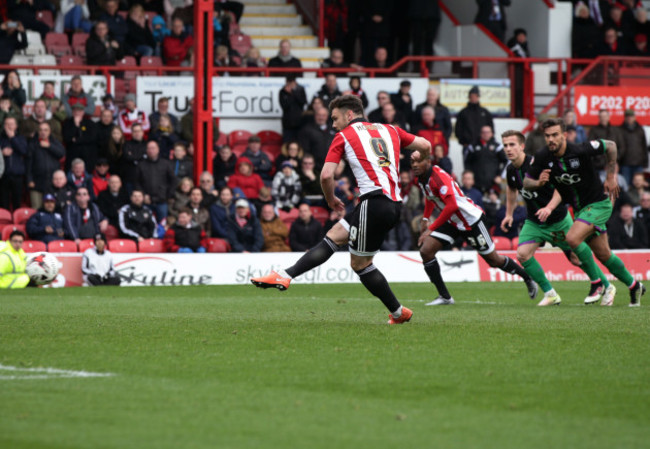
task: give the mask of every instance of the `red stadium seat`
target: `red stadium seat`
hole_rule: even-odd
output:
[[[150,56],[148,57],[142,57],[140,61],[140,67],[149,67],[154,68],[163,67],[164,65],[161,57]],[[141,73],[145,76],[156,76],[158,75],[157,71],[153,70],[142,70]]]
[[[495,250],[500,251],[507,250],[511,250],[512,248],[511,240],[509,238],[505,237],[493,237],[492,239],[495,245]]]
[[[54,20],[52,12],[48,10],[41,10],[36,12],[36,20],[37,20],[48,25],[52,30],[54,27]]]
[[[25,225],[9,224],[10,225],[6,226],[2,229],[2,240],[4,241],[8,240],[9,236],[14,230],[18,230],[21,231],[26,234],[26,232]]]
[[[328,210],[323,207],[317,206],[312,206],[311,209],[314,219],[315,219],[321,223],[323,226],[329,217],[329,213]]]
[[[112,225],[108,225],[106,230],[104,234],[106,235],[108,241],[110,242],[111,240],[118,239],[119,237],[119,232],[117,228],[116,227]]]
[[[247,148],[247,144],[238,144],[232,145],[231,143],[231,149],[234,154],[239,158]]]
[[[234,34],[229,36],[230,43],[230,47],[236,51],[243,57],[252,46],[251,37],[247,35],[243,34]]]
[[[519,242],[519,238],[518,237],[514,237],[511,242],[512,242],[512,249],[516,250],[518,247]]]
[[[262,152],[268,156],[272,165],[273,165],[273,168],[275,168],[275,160],[277,156],[277,154],[273,152],[267,150],[266,148],[262,147]]]
[[[282,147],[281,145],[269,144],[262,144],[262,145],[261,149],[267,154],[273,155],[273,159],[277,158],[281,153],[281,149]]]
[[[80,66],[84,65],[84,61],[80,56],[74,55],[68,54],[70,55],[65,55],[60,58],[59,64],[62,70],[62,74],[67,75],[82,75],[86,74],[86,71],[82,69],[64,69],[64,67],[69,66]]]
[[[11,223],[13,222],[13,218],[11,213],[9,210],[0,208],[0,224],[6,224]]]
[[[298,218],[299,214],[299,212],[297,208],[293,208],[288,212],[282,211],[284,210],[279,210],[278,215],[280,219],[284,222],[286,226],[290,228],[291,224]]]
[[[137,252],[137,245],[134,241],[127,239],[114,239],[108,242],[108,247],[111,252],[120,253],[133,253]]]
[[[68,36],[64,33],[49,32],[46,35],[44,43],[48,54],[51,54],[57,57],[57,59],[65,55],[71,55],[73,52],[68,40]]]
[[[261,138],[262,145],[282,145],[283,141],[282,135],[275,131],[271,130],[264,130],[257,133],[257,136]]]
[[[72,35],[72,45],[71,43],[73,53],[85,59],[86,55],[86,49],[85,45],[87,40],[89,36],[89,33],[77,32]]]
[[[23,249],[26,253],[43,252],[47,251],[47,247],[45,243],[40,241],[30,240],[26,240],[23,245]]]
[[[230,133],[228,137],[228,141],[231,147],[241,144],[248,145],[248,140],[252,133],[244,130],[235,130]]]
[[[155,239],[151,238],[152,239],[144,239],[138,243],[138,251],[142,253],[160,253],[165,252],[163,241],[159,239]]]
[[[133,67],[137,67],[137,62],[134,56],[126,56],[118,61],[117,60],[115,66],[120,68]],[[136,70],[129,70],[124,72],[124,79],[129,80],[137,78],[139,72]]]
[[[218,146],[223,146],[227,144],[228,144],[228,135],[222,132],[220,132],[219,136],[215,143]]]
[[[208,246],[207,251],[210,253],[222,253],[231,251],[231,247],[228,241],[223,239],[217,238],[209,238],[208,241]]]
[[[115,79],[115,99],[119,101],[123,101],[124,96],[129,93],[136,93],[136,79]]]
[[[78,252],[77,244],[71,240],[56,240],[58,241],[53,241],[48,244],[48,251],[53,252]]]
[[[79,252],[84,253],[87,249],[92,248],[95,246],[94,241],[93,239],[84,239],[80,241],[79,246]]]
[[[13,214],[13,223],[18,224],[25,224],[31,216],[37,212],[35,209],[30,208],[26,207],[22,207],[15,210]]]

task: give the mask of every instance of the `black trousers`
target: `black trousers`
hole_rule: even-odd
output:
[[[92,275],[87,275],[87,279],[88,283],[92,286],[119,286],[121,282],[120,276],[107,276],[103,278],[95,274],[90,274]]]
[[[21,207],[24,185],[24,176],[20,175],[5,175],[0,178],[0,207],[11,210]]]

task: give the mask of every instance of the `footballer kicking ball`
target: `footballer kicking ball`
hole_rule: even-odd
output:
[[[36,252],[28,255],[26,262],[26,273],[33,282],[37,285],[45,285],[51,283],[56,277],[59,271],[59,262],[53,254],[46,252]]]

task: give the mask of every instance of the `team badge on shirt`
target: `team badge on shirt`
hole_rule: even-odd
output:
[[[579,159],[571,159],[570,158],[569,163],[570,168],[575,169],[579,168],[580,167],[580,163]]]

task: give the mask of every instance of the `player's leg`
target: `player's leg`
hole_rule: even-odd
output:
[[[527,239],[518,245],[517,252],[517,257],[518,261],[523,267],[526,272],[542,289],[544,293],[544,297],[538,304],[538,306],[558,305],[561,304],[561,299],[547,278],[542,267],[534,256],[535,251],[539,248],[540,243],[529,239]]]
[[[439,296],[425,305],[431,306],[444,305],[453,305],[454,301],[450,294],[442,277],[439,263],[436,258],[437,252],[441,250],[446,242],[452,244],[457,234],[456,228],[447,222],[440,228],[430,234],[429,238],[426,238],[420,248],[420,253],[423,263],[424,268],[430,280],[436,287]]]

